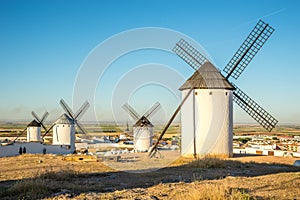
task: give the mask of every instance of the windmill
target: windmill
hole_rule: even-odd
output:
[[[32,114],[35,119],[28,125],[27,130],[27,140],[28,142],[35,141],[41,141],[41,127],[43,127],[44,131],[47,132],[47,128],[45,127],[43,123],[48,116],[50,114],[47,112],[46,111],[42,117],[43,118],[39,118],[37,114],[33,111],[32,110]]]
[[[27,131],[27,142],[40,142],[41,140],[41,128],[42,126],[46,133],[47,132],[47,128],[45,127],[43,123],[48,116],[50,114],[47,112],[46,111],[40,119],[37,114],[33,111],[32,110],[32,115],[35,119],[30,122],[24,130],[22,130],[20,134],[15,138],[13,142],[14,142],[25,133],[26,129]]]
[[[74,113],[71,109],[63,99],[61,99],[60,102],[61,105],[71,119],[75,121],[74,122],[80,130],[82,134],[83,133],[86,134],[86,132],[83,128],[81,124],[80,124],[78,120],[82,117],[85,112],[86,112],[90,105],[86,100],[82,105],[77,111],[74,115]]]
[[[163,137],[163,135],[180,109],[182,110],[182,115],[181,119],[182,123],[182,155],[186,155],[193,154],[195,158],[197,155],[214,154],[221,154],[230,157],[232,156],[232,129],[233,124],[232,119],[232,102],[234,101],[265,129],[270,132],[276,125],[278,121],[235,85],[228,80],[231,78],[237,79],[241,74],[274,31],[274,29],[260,19],[256,25],[231,59],[224,69],[225,74],[224,77],[213,64],[208,61],[205,57],[183,39],[176,43],[173,51],[196,71],[180,88],[184,97],[183,100],[166,126],[160,137]],[[157,147],[156,143],[149,154],[151,156]]]
[[[75,142],[75,126],[83,133],[85,134],[86,132],[83,128],[83,127],[79,122],[79,118],[85,113],[89,106],[89,103],[86,101],[78,110],[75,114],[63,99],[62,100],[61,98],[60,103],[62,107],[65,111],[66,113],[63,114],[56,120],[52,126],[53,128],[53,145],[63,145],[71,147],[69,148],[74,148]]]
[[[137,122],[133,125],[134,148],[134,150],[138,152],[147,152],[152,145],[153,137],[153,124],[147,119],[156,112],[160,108],[160,104],[161,103],[157,102],[142,116],[141,116],[127,103],[123,105],[123,109]]]

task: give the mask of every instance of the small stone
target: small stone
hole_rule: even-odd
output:
[[[151,198],[149,199],[155,200],[159,200],[159,198],[153,195],[149,197]]]

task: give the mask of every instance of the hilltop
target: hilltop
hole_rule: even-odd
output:
[[[151,171],[137,171],[141,173],[133,173],[121,171],[110,167],[104,162],[95,162],[87,156],[81,156],[82,159],[67,161],[64,156],[44,155],[26,155],[0,158],[0,166],[2,171],[0,177],[0,199],[7,199],[15,198],[32,199],[143,199],[222,199],[297,199],[300,195],[300,176],[299,167],[293,167],[292,163],[297,159],[293,158],[288,158],[265,156],[257,156],[237,157],[229,159],[206,158],[196,161],[185,158],[180,158],[167,166],[157,170]],[[155,158],[153,162],[160,162],[164,159]],[[133,161],[132,165],[136,165]]]

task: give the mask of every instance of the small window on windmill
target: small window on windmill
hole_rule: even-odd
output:
[[[228,94],[228,92],[225,92],[226,97]]]
[[[195,92],[195,95],[198,95],[198,92]]]
[[[212,92],[209,92],[209,95],[212,95]]]
[[[64,128],[64,125],[63,126]]]

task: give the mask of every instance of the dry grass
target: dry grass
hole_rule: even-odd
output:
[[[41,179],[31,179],[29,180],[22,180],[17,182],[9,188],[4,192],[0,193],[0,197],[3,199],[38,199],[50,194],[55,191],[51,189],[53,186],[49,184],[49,182],[45,180]]]
[[[66,161],[63,156],[45,155],[23,155],[19,156],[6,158],[0,158],[0,166],[1,170],[0,179],[0,199],[64,199],[68,198],[81,199],[148,199],[156,197],[160,199],[297,199],[300,195],[300,174],[297,169],[290,166],[294,159],[290,158],[283,158],[260,156],[229,159],[222,159],[214,157],[205,157],[195,161],[187,158],[180,158],[170,165],[172,166],[157,171],[138,174],[119,172],[108,167],[99,162],[75,162],[70,159]],[[159,160],[152,162],[163,162]],[[129,163],[128,164],[135,165],[135,163]]]
[[[225,160],[215,157],[207,156],[202,158],[191,162],[186,165],[187,167],[200,168],[222,168],[226,167],[226,162],[223,161]]]
[[[4,181],[15,181],[34,178],[38,177],[44,174],[55,172],[59,174],[62,170],[62,172],[69,171],[73,171],[77,173],[85,174],[89,174],[99,172],[99,171],[104,172],[110,172],[114,170],[99,162],[88,162],[82,161],[78,162],[74,161],[65,161],[66,156],[52,155],[41,155],[23,154],[23,155],[12,157],[6,157],[0,158],[0,167],[1,171],[0,176],[0,183]]]
[[[230,200],[239,200],[262,199],[299,199],[300,191],[300,173],[283,173],[279,174],[248,178],[246,177],[228,177],[224,179],[216,180],[211,180],[195,181],[191,183],[184,183],[186,182],[160,184],[147,188],[137,188],[133,189],[119,190],[112,192],[90,195],[88,194],[84,196],[87,199],[99,198],[100,199],[155,199],[155,197],[159,199],[170,199],[179,200],[183,199],[194,200],[221,200],[225,199]],[[80,198],[81,194],[77,199],[83,199],[85,198]]]
[[[185,167],[192,168],[199,168],[210,169],[227,168],[225,167],[240,168],[241,166],[241,162],[236,160],[225,158],[220,158],[219,156],[209,155],[208,155],[201,158],[195,160],[194,158],[181,157],[174,162],[173,161],[172,166],[177,166],[184,165]],[[252,163],[250,159],[244,166],[251,165],[253,162]]]
[[[68,193],[76,194],[85,192],[91,190],[98,190],[103,188],[101,183],[96,186],[92,185],[88,185],[88,184],[81,181],[87,176],[71,169],[51,169],[39,174],[34,177],[25,179],[21,179],[6,187],[2,187],[2,191],[0,188],[0,199],[39,199],[53,196],[53,194],[57,194],[57,195],[61,194]]]
[[[189,192],[183,192],[176,195],[175,194],[175,199],[180,199],[199,200],[210,200],[208,199],[215,200],[222,200],[226,199],[235,200],[247,200],[254,199],[248,192],[242,189],[235,188],[231,188],[229,184],[224,181],[225,183],[222,184],[218,183],[204,183],[197,186],[199,187],[192,188],[187,191]]]
[[[240,178],[230,177],[221,180],[203,181],[196,181],[192,183],[183,183],[185,182],[166,184],[160,184],[147,188],[142,188],[119,190],[112,192],[101,193],[97,192],[101,186],[82,184],[73,181],[81,177],[81,175],[72,171],[65,171],[61,172],[50,172],[43,174],[38,178],[34,179],[29,179],[18,181],[4,192],[0,192],[1,199],[38,199],[48,197],[50,200],[53,193],[59,195],[54,198],[59,199],[67,198],[65,193],[74,194],[79,194],[75,196],[70,195],[66,195],[78,199],[93,199],[97,198],[102,199],[149,199],[154,196],[160,199],[217,199],[215,200],[222,199],[279,199],[297,199],[300,194],[299,183],[300,185],[300,173],[285,173],[253,178]],[[60,184],[65,184],[64,188],[63,190]]]

